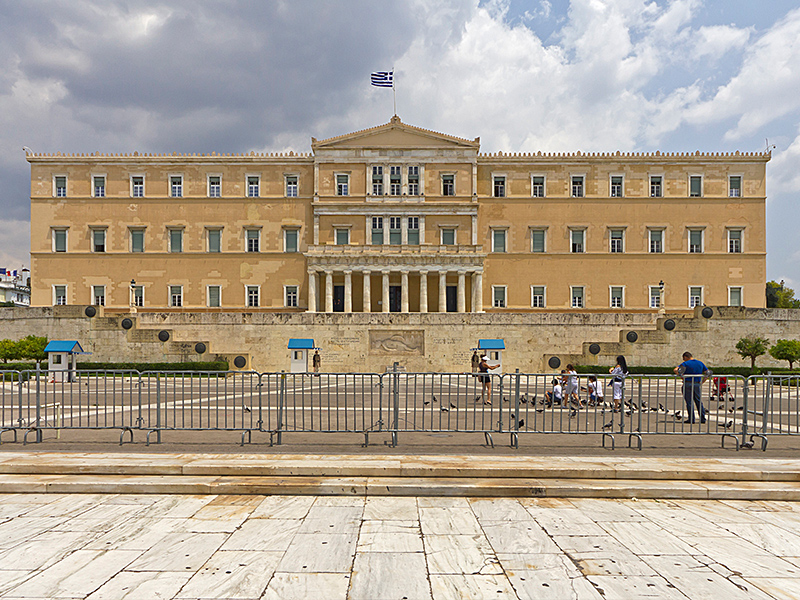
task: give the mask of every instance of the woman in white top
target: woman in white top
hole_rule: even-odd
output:
[[[628,373],[628,369],[625,357],[619,354],[616,359],[616,366],[609,370],[610,374],[613,376],[612,383],[614,407],[615,412],[619,410],[623,397],[624,380]]]
[[[578,393],[579,389],[579,382],[578,375],[573,365],[569,364],[566,367],[568,379],[567,377],[566,396],[569,401],[581,406],[580,398]]]

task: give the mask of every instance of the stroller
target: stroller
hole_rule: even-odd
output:
[[[723,401],[728,400],[734,401],[735,399],[730,390],[727,377],[719,376],[715,376],[711,378],[713,386],[711,394],[711,400]]]

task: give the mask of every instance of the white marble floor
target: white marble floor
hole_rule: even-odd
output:
[[[800,503],[756,501],[549,499],[477,499],[434,497],[346,497],[0,494],[0,599],[140,599],[335,600],[566,599],[800,599]]]

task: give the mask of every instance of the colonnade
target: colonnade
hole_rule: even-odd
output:
[[[466,312],[467,275],[471,275],[471,312],[483,312],[482,269],[431,270],[403,269],[308,269],[308,312],[316,312],[318,290],[322,293],[320,306],[321,312],[334,312],[334,272],[344,274],[344,295],[343,312],[348,313],[354,312],[353,301],[353,271],[362,274],[362,312],[372,312],[372,274],[381,274],[381,312],[390,313],[390,274],[399,272],[401,285],[400,313],[409,313],[409,276],[419,276],[419,312],[429,313],[428,280],[430,275],[438,275],[438,301],[436,309],[430,312],[447,312],[447,302],[446,285],[448,273],[457,273],[457,291],[456,312],[462,313]],[[321,280],[318,287],[317,274]]]

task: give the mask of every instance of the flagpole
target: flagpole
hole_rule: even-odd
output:
[[[392,74],[392,78],[393,100],[393,104],[394,116],[397,116],[396,103],[396,98],[395,79],[396,75],[394,66],[393,65]]]

